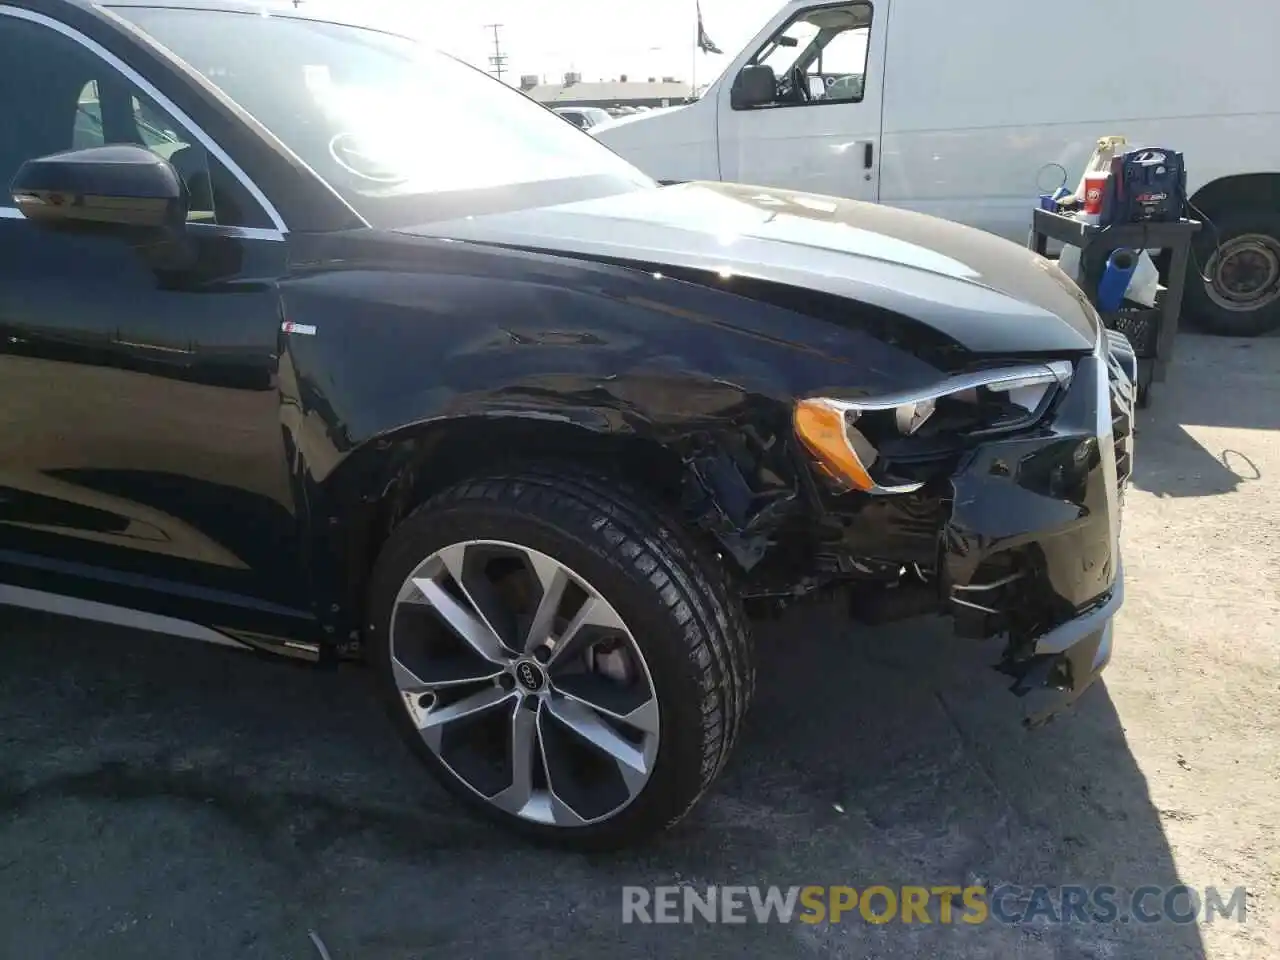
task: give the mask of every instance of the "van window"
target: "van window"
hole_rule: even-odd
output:
[[[767,44],[752,62],[771,67],[778,76],[785,75],[807,50],[818,32],[818,28],[804,18],[798,18],[791,21]]]
[[[858,102],[863,99],[869,37],[873,11],[868,2],[816,5],[799,11],[756,52],[748,64],[769,67],[776,76],[777,96],[773,102],[749,108],[756,109],[786,106],[805,106],[836,102]]]

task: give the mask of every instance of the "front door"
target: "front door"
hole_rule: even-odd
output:
[[[284,635],[305,632],[310,616],[298,555],[298,527],[281,425],[276,370],[280,317],[275,279],[286,269],[286,237],[243,180],[217,159],[211,141],[176,118],[160,94],[85,38],[0,8],[0,89],[22,93],[0,99],[0,406],[0,580],[20,600],[40,593],[183,617],[231,631]],[[185,256],[163,255],[118,231],[68,231],[25,220],[8,195],[8,184],[23,161],[50,153],[113,143],[142,145],[173,163],[191,194]]]
[[[878,200],[879,186],[882,83],[889,0],[817,4],[783,15],[748,48],[749,56],[732,69],[761,64],[774,70],[779,92],[772,103],[735,110],[731,102],[731,81],[718,84],[718,103],[721,179],[872,201]]]

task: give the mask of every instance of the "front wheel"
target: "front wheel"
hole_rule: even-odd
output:
[[[1252,337],[1280,328],[1280,212],[1258,206],[1230,210],[1214,216],[1212,223],[1206,222],[1193,239],[1193,248],[1196,254],[1186,284],[1186,305],[1193,321],[1208,332],[1220,335]]]
[[[578,473],[532,470],[465,482],[429,500],[394,530],[377,562],[371,586],[367,639],[385,696],[400,731],[445,787],[479,813],[532,838],[574,847],[614,847],[676,822],[691,808],[721,769],[733,744],[753,686],[754,668],[745,618],[714,563],[641,497]]]

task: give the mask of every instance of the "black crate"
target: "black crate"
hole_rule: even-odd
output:
[[[1153,358],[1157,355],[1163,311],[1159,308],[1149,309],[1138,308],[1102,313],[1103,324],[1108,328],[1124,334],[1130,342],[1137,358]]]
[[[1189,273],[1191,238],[1201,228],[1198,222],[1184,219],[1177,222],[1161,223],[1114,224],[1104,227],[1087,224],[1073,217],[1037,208],[1033,213],[1033,226],[1029,244],[1036,253],[1046,256],[1049,239],[1081,248],[1079,287],[1096,307],[1098,289],[1110,255],[1117,249],[1167,251],[1169,260],[1164,282],[1165,296],[1156,309],[1150,310],[1128,304],[1118,312],[1104,314],[1104,322],[1108,328],[1124,333],[1130,339],[1138,360],[1139,406],[1146,405],[1152,383],[1165,381],[1178,329],[1183,291]]]

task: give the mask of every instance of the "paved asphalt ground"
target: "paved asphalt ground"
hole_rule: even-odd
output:
[[[333,959],[596,957],[726,958],[755,957],[1140,958],[1269,958],[1280,955],[1280,748],[1280,342],[1181,338],[1178,362],[1140,427],[1138,472],[1125,523],[1129,590],[1112,667],[1071,716],[1029,735],[1017,727],[999,684],[941,624],[924,620],[871,634],[852,631],[834,607],[806,609],[760,629],[763,687],[733,765],[696,814],[668,838],[621,857],[562,856],[522,847],[470,821],[411,762],[369,694],[367,672],[354,666],[329,674],[182,641],[5,609],[0,619],[0,958],[318,958],[307,931],[316,930]],[[621,886],[676,884],[1070,884],[1248,886],[1248,922],[1205,925],[870,925],[622,926]]]

